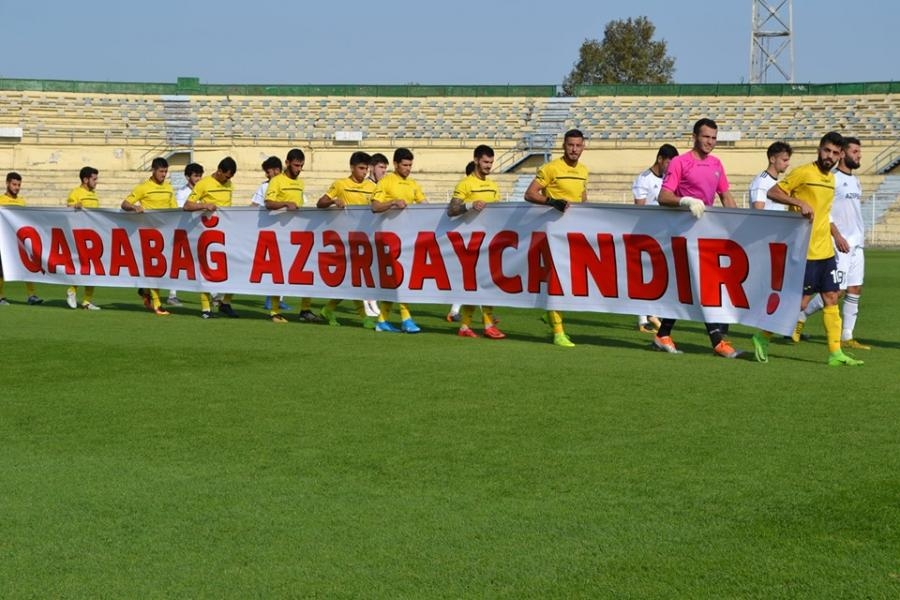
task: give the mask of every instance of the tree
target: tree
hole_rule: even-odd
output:
[[[634,19],[614,20],[606,24],[602,43],[595,39],[586,39],[579,51],[579,59],[563,82],[564,91],[568,94],[572,94],[576,85],[585,84],[614,84],[618,83],[645,84],[672,83],[675,60],[667,55],[667,45],[665,41],[653,41],[655,26],[647,17],[641,16]]]

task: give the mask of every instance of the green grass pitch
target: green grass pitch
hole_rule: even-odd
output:
[[[507,340],[458,339],[441,306],[412,307],[423,335],[377,334],[361,329],[348,301],[338,310],[343,326],[268,323],[258,297],[235,300],[241,319],[201,320],[195,294],[167,319],[145,312],[133,290],[97,289],[98,312],[69,310],[61,287],[39,286],[44,306],[26,306],[21,282],[5,286],[13,305],[0,307],[0,598],[314,597],[453,598],[900,598],[900,362],[900,253],[872,250],[856,336],[873,345],[863,368],[828,368],[820,314],[810,319],[811,340],[795,346],[773,339],[768,365],[753,362],[749,328],[733,326],[731,339],[749,358],[732,361],[713,357],[700,324],[681,322],[673,335],[685,355],[655,353],[631,316],[566,313],[567,329],[577,348],[555,348],[537,310],[497,309]]]

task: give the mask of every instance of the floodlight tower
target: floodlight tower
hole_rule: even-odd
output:
[[[750,83],[766,83],[769,69],[776,71],[789,83],[794,83],[794,54],[792,24],[792,0],[752,0],[752,24],[750,50]]]

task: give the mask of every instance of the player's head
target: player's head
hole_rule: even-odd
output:
[[[396,149],[393,155],[394,171],[403,178],[408,177],[411,172],[414,156],[412,152],[407,148],[402,147]]]
[[[9,172],[6,176],[6,191],[9,196],[15,198],[21,189],[22,178],[20,174],[16,172]]]
[[[565,161],[571,164],[577,163],[584,149],[584,134],[578,129],[571,129],[565,132],[563,143],[564,157]]]
[[[369,176],[376,183],[382,179],[386,173],[389,162],[387,157],[381,153],[376,153],[371,156]]]
[[[668,166],[672,159],[679,155],[677,150],[672,144],[662,144],[658,150],[655,162],[661,176],[666,174]]]
[[[356,182],[362,182],[367,176],[372,157],[368,153],[361,151],[357,151],[352,153],[350,158],[351,176]]]
[[[84,187],[89,191],[95,190],[99,172],[95,167],[85,166],[79,170],[79,178],[82,185]]]
[[[220,161],[217,167],[217,171],[213,176],[220,183],[226,183],[236,174],[237,168],[236,162],[232,157],[228,156]]]
[[[859,168],[861,163],[861,144],[859,138],[848,136],[843,136],[842,156],[840,160],[840,164],[846,170],[854,170]]]
[[[824,173],[831,170],[837,164],[840,159],[844,142],[843,136],[837,132],[832,131],[825,134],[821,139],[818,149],[817,164],[819,169]]]
[[[707,118],[701,118],[693,125],[692,134],[693,150],[697,152],[702,157],[704,157],[712,152],[716,145],[718,126],[714,120]]]
[[[281,159],[276,156],[270,156],[260,165],[268,180],[269,180],[276,175],[282,172],[283,166]]]
[[[184,175],[188,186],[192,188],[203,177],[204,171],[203,166],[197,163],[190,163],[184,167]]]
[[[476,147],[473,153],[474,159],[474,171],[479,178],[484,179],[491,171],[494,160],[494,150],[489,146],[483,144]]]
[[[776,141],[769,146],[767,150],[767,156],[769,165],[779,174],[784,173],[789,167],[793,149],[789,143],[781,141]]]
[[[167,176],[169,167],[168,161],[162,157],[156,157],[151,163],[151,178],[158,184],[162,184]]]
[[[293,148],[287,153],[284,164],[284,172],[290,179],[297,179],[305,164],[305,155],[301,149],[297,148]]]

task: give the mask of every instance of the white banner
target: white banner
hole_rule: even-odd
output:
[[[292,212],[231,208],[208,215],[172,210],[133,213],[105,210],[3,207],[0,211],[0,248],[5,279],[80,285],[175,288],[179,290],[331,298],[397,300],[412,303],[461,303],[631,314],[648,314],[707,322],[742,323],[786,334],[792,332],[798,313],[810,226],[795,213],[710,208],[699,221],[686,210],[651,206],[573,204],[566,213],[523,203],[502,203],[458,217],[448,217],[443,206],[417,206],[375,215],[366,207],[331,210],[304,209]]]

